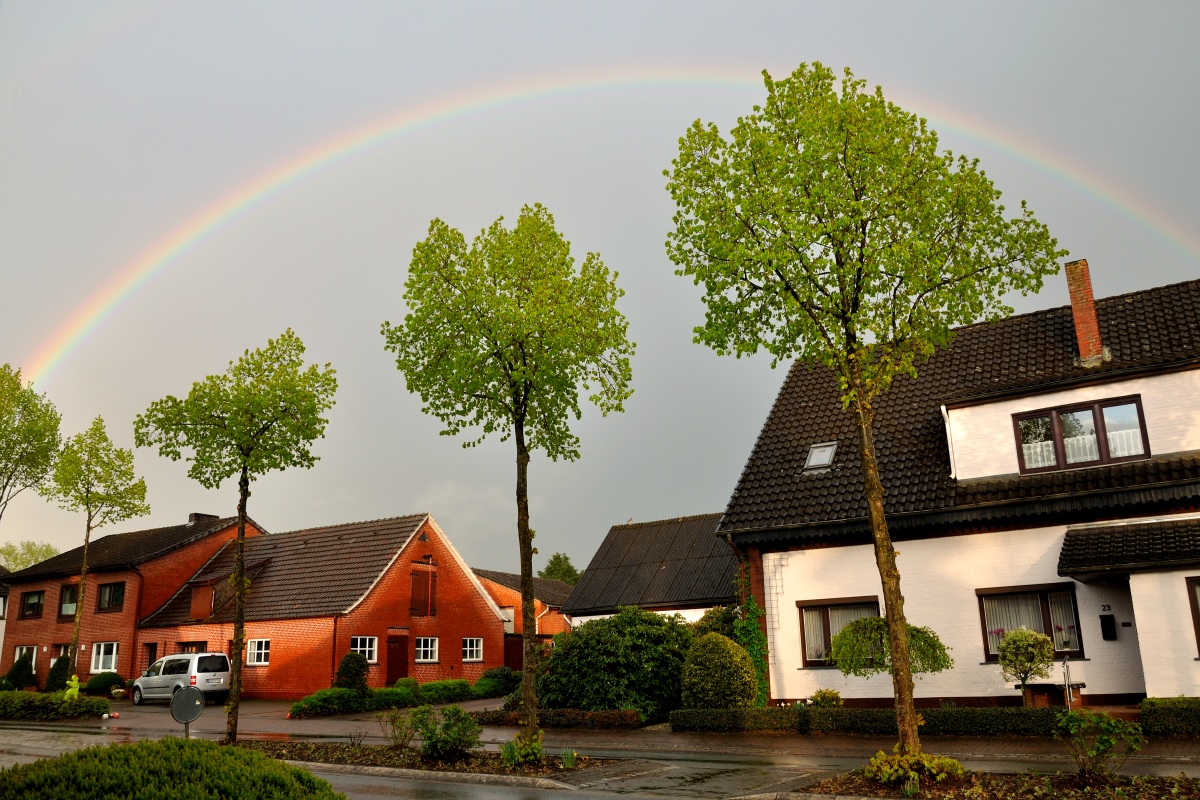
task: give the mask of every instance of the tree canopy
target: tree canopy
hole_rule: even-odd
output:
[[[891,655],[887,640],[888,634],[886,620],[880,617],[862,617],[847,624],[831,638],[830,656],[842,674],[866,677],[875,674],[889,674],[892,670]],[[942,672],[953,667],[953,661],[946,647],[931,628],[908,625],[908,637],[911,669],[914,674]]]
[[[17,571],[41,562],[59,553],[59,549],[52,544],[30,540],[22,540],[18,542],[7,542],[0,545],[0,565],[11,571]]]
[[[43,394],[36,393],[31,385],[23,386],[20,370],[5,364],[0,367],[0,518],[2,518],[10,500],[26,489],[40,487],[52,468],[60,446],[60,416],[51,401]]]
[[[847,69],[839,80],[833,71],[818,63],[802,65],[779,82],[764,72],[767,101],[739,120],[726,139],[714,125],[696,121],[680,140],[667,185],[677,207],[666,250],[681,274],[704,288],[705,323],[695,329],[695,339],[722,354],[747,355],[766,348],[775,362],[795,358],[831,369],[839,385],[843,404],[855,417],[866,507],[886,606],[901,753],[920,752],[900,577],[887,525],[874,443],[874,401],[898,375],[915,375],[917,364],[950,341],[954,326],[1011,314],[1004,298],[1010,293],[1037,291],[1065,253],[1022,201],[1017,214],[1007,217],[998,191],[976,161],[939,151],[937,136],[922,119],[886,100],[878,86],[873,92]]]
[[[582,575],[582,573],[574,567],[568,555],[559,551],[550,556],[545,567],[538,573],[538,577],[548,579],[559,580],[572,586],[576,585]]]
[[[185,399],[168,396],[155,402],[134,421],[136,446],[157,446],[160,455],[179,461],[189,450],[189,476],[207,488],[218,488],[228,478],[237,477],[239,493],[237,533],[232,581],[235,601],[230,698],[225,741],[236,742],[244,644],[244,607],[249,584],[245,577],[244,544],[250,483],[267,472],[295,467],[310,468],[319,460],[310,450],[315,439],[323,438],[328,419],[323,415],[333,406],[337,383],[331,364],[304,366],[304,343],[289,329],[261,349],[246,352],[223,373],[196,382]]]
[[[534,533],[529,523],[528,468],[531,450],[542,450],[551,460],[579,458],[580,441],[571,429],[571,420],[581,418],[580,389],[604,415],[623,410],[623,402],[631,395],[629,358],[635,347],[627,338],[627,321],[615,306],[623,293],[597,253],[588,253],[578,268],[566,239],[556,230],[551,212],[539,204],[523,207],[513,229],[506,228],[501,217],[468,244],[462,233],[436,218],[430,224],[427,238],[415,245],[403,296],[409,310],[400,326],[384,321],[381,331],[409,390],[422,398],[423,411],[440,419],[444,435],[455,435],[472,428],[478,434],[463,445],[473,447],[492,434],[514,442],[516,453],[517,534],[520,552],[524,667],[522,690],[523,735],[533,737],[537,723],[534,664],[536,657],[532,558]]]

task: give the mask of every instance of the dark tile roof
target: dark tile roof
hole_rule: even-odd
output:
[[[680,608],[725,605],[735,602],[734,582],[737,564],[734,554],[725,539],[715,534],[720,513],[657,521],[617,525],[612,527],[563,607],[563,612],[572,615],[613,613],[620,606],[639,606],[645,608]]]
[[[1018,512],[1014,504],[1025,503],[1021,515],[1047,510],[1046,497],[1069,497],[1116,488],[1124,490],[1097,503],[1145,502],[1128,490],[1163,484],[1191,486],[1183,492],[1196,495],[1200,464],[1195,457],[1173,457],[1104,467],[958,484],[949,477],[949,459],[940,405],[1031,391],[1197,362],[1200,358],[1200,280],[1097,300],[1096,308],[1103,341],[1113,358],[1101,367],[1086,369],[1075,365],[1077,350],[1070,306],[1066,306],[959,328],[951,345],[918,366],[918,378],[901,377],[876,402],[875,444],[889,518],[902,527],[906,514],[922,525],[934,514],[956,522]],[[720,525],[722,532],[758,531],[749,540],[739,533],[738,542],[815,535],[820,528],[862,528],[866,513],[855,424],[850,412],[842,409],[835,380],[830,370],[797,362],[792,366],[748,460]],[[811,444],[837,440],[835,460],[829,470],[805,473],[803,467]]]
[[[558,580],[533,577],[534,598],[550,606],[561,607],[569,596],[573,587],[569,584]],[[472,568],[473,572],[479,577],[487,579],[507,588],[521,592],[521,576],[517,574]]]
[[[344,613],[357,603],[387,568],[429,515],[415,515],[252,537],[246,540],[244,556],[247,572],[254,573],[244,615],[247,621],[318,617]],[[142,627],[158,627],[190,623],[191,586],[224,581],[233,572],[234,548],[232,541],[194,575],[178,594],[142,622]],[[215,603],[214,614],[204,622],[233,622],[233,603]]]
[[[1169,568],[1181,569],[1200,566],[1200,518],[1186,518],[1097,526],[1067,530],[1057,569],[1060,575],[1085,577]]]
[[[132,532],[96,536],[90,541],[88,551],[88,572],[124,569],[131,565],[139,565],[237,523],[237,517],[218,518],[208,515],[186,524]],[[83,545],[57,555],[24,569],[11,573],[5,580],[11,584],[23,581],[75,575],[79,574],[82,567]]]

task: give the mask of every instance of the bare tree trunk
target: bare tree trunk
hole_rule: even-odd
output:
[[[244,551],[247,501],[249,494],[249,478],[247,468],[243,466],[239,482],[238,525],[235,547],[235,559],[233,576],[234,586],[234,612],[233,643],[231,657],[231,675],[225,743],[230,744],[236,743],[242,678],[243,647],[245,614],[245,600],[247,592],[245,574]]]
[[[521,717],[522,735],[528,738],[534,736],[538,726],[538,712],[536,692],[536,681],[537,641],[535,637],[535,620],[532,559],[533,553],[533,533],[530,528],[527,477],[528,466],[530,459],[524,436],[523,420],[517,419],[514,426],[514,437],[517,454],[517,478],[516,483],[517,523],[520,553],[522,641],[523,660]]]
[[[882,584],[892,667],[892,676],[899,741],[899,753],[920,753],[919,733],[913,697],[914,687],[910,663],[906,620],[895,551],[891,539],[884,510],[883,487],[879,477],[873,439],[874,412],[870,400],[866,398],[859,375],[853,375],[850,387],[853,392],[852,406],[859,429],[859,446],[868,516],[873,538],[875,557]]]
[[[70,659],[70,674],[78,676],[77,661],[79,640],[88,569],[88,556],[92,519],[89,512],[85,530],[85,538],[83,548],[80,581],[78,586],[71,643],[67,654]]]

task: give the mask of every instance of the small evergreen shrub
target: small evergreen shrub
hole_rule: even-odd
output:
[[[394,688],[406,689],[411,693],[413,697],[419,700],[420,696],[419,684],[416,678],[408,677],[397,679],[394,685]]]
[[[1085,785],[1103,785],[1109,783],[1127,758],[1141,749],[1145,742],[1141,729],[1138,724],[1115,718],[1103,713],[1082,710],[1078,711],[1059,711],[1056,723],[1056,736],[1066,747],[1076,763],[1078,780]]]
[[[1145,734],[1149,736],[1200,736],[1200,698],[1179,696],[1172,698],[1147,698],[1141,702],[1140,722]]]
[[[808,714],[804,706],[759,708],[755,707],[731,709],[682,709],[670,713],[670,722],[673,732],[698,732],[781,731],[804,733],[808,732]]]
[[[70,719],[98,718],[111,711],[108,699],[83,697],[69,698],[65,693],[41,694],[14,691],[0,693],[0,719],[14,720],[47,721]]]
[[[866,777],[876,779],[882,784],[902,787],[904,795],[910,797],[919,795],[922,784],[939,783],[949,778],[962,778],[965,772],[960,762],[951,758],[921,753],[899,754],[897,744],[895,753],[889,756],[881,751],[864,767],[863,772]]]
[[[530,736],[526,735],[524,731],[519,732],[515,737],[502,743],[500,749],[501,760],[507,767],[513,768],[541,761],[543,757],[542,736],[542,731],[539,729]]]
[[[353,713],[359,713],[384,710],[394,708],[406,708],[416,705],[415,699],[406,689],[392,688],[369,690],[365,693],[345,688],[330,688],[316,692],[293,703],[289,711],[289,717],[297,719]]]
[[[54,662],[47,675],[43,691],[50,693],[62,691],[66,689],[68,679],[70,676],[70,659],[67,657],[58,657]]]
[[[0,692],[15,691],[16,687],[12,683],[8,681],[6,677],[0,677]]]
[[[420,686],[420,695],[422,704],[437,705],[467,700],[476,698],[469,683],[463,679],[450,679],[439,681],[431,681]]]
[[[1019,682],[1024,699],[1025,686],[1033,679],[1049,677],[1054,657],[1054,646],[1052,640],[1046,634],[1021,627],[1001,634],[1002,638],[997,649],[998,660],[1005,680]]]
[[[369,665],[365,657],[360,653],[348,652],[342,659],[337,670],[333,687],[348,689],[363,694],[369,691],[367,680]]]
[[[83,693],[88,695],[110,697],[113,687],[125,688],[125,679],[115,672],[103,672],[93,675],[81,689]]]
[[[189,800],[200,797],[245,797],[260,800],[344,800],[344,796],[333,791],[328,783],[299,768],[292,767],[248,749],[220,746],[213,742],[172,737],[154,741],[86,748],[51,759],[45,759],[0,770],[0,797],[16,800],[50,800],[67,797],[77,800],[104,800],[117,797],[141,797],[159,800]]]
[[[33,686],[35,682],[34,674],[32,666],[32,657],[27,654],[16,660],[11,666],[5,676],[6,681],[17,690],[21,690],[29,686]]]
[[[809,705],[815,708],[839,708],[843,706],[843,700],[839,692],[833,689],[821,689],[814,692],[809,699]]]
[[[684,663],[682,675],[682,708],[715,709],[748,708],[755,705],[757,694],[757,683],[752,662],[745,649],[724,635],[715,632],[706,634],[691,645]]]
[[[717,633],[732,639],[736,638],[734,624],[738,619],[735,607],[719,606],[707,610],[699,620],[692,624],[693,630],[698,639],[710,633]]]
[[[462,760],[474,750],[482,746],[480,739],[481,727],[470,714],[457,705],[451,705],[441,710],[440,714],[429,705],[422,705],[413,710],[410,716],[413,726],[422,739],[420,750],[421,757],[429,761],[452,762]]]
[[[506,666],[502,666],[489,669],[477,680],[473,687],[475,697],[482,698],[505,697],[520,687],[522,678],[520,673]]]

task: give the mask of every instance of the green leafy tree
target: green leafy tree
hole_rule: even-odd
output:
[[[0,367],[0,518],[2,518],[9,502],[23,490],[40,486],[52,469],[60,444],[60,416],[51,402],[44,394],[36,394],[32,385],[22,386],[20,369],[14,370],[8,363]]]
[[[1029,681],[1035,678],[1049,678],[1055,652],[1052,638],[1041,632],[1021,627],[1004,633],[997,648],[998,661],[1005,680],[1019,682],[1023,699],[1026,703],[1025,690]]]
[[[888,643],[888,623],[883,617],[863,617],[849,623],[831,638],[830,656],[843,674],[867,677],[873,674],[887,674],[892,672],[893,663]],[[935,632],[931,628],[908,625],[907,634],[910,668],[913,674],[935,673],[953,668],[953,660]]]
[[[60,549],[49,543],[39,542],[31,540],[23,540],[15,543],[11,542],[0,545],[0,565],[11,571],[17,571],[41,562],[58,554]]]
[[[682,707],[686,709],[719,709],[750,708],[756,704],[757,684],[751,659],[745,649],[726,636],[713,632],[699,637],[688,651],[682,671]]]
[[[833,71],[819,64],[803,64],[780,82],[764,73],[767,98],[723,137],[715,126],[697,121],[683,136],[666,184],[678,208],[666,248],[678,271],[703,287],[707,318],[694,338],[723,354],[748,355],[765,348],[777,362],[795,358],[831,370],[856,424],[866,506],[889,621],[889,645],[901,752],[920,751],[900,577],[888,528],[874,442],[875,402],[898,375],[915,375],[917,364],[951,340],[951,327],[1012,313],[1003,301],[1009,293],[1036,291],[1064,253],[1022,202],[1019,214],[1006,218],[999,193],[975,161],[938,151],[938,138],[923,120],[891,103],[847,70],[839,84]]]
[[[243,662],[245,601],[249,586],[245,576],[244,545],[250,483],[266,473],[293,467],[311,468],[319,458],[311,453],[312,442],[323,437],[328,420],[322,415],[332,407],[337,386],[335,371],[327,362],[322,370],[315,365],[304,366],[304,343],[289,329],[261,349],[246,352],[221,375],[211,375],[195,383],[185,399],[168,396],[153,403],[135,422],[136,446],[157,446],[160,455],[178,461],[188,450],[189,476],[206,488],[217,489],[227,479],[237,477],[239,496],[234,570],[231,577],[235,602],[231,677],[226,742],[236,742]]]
[[[598,254],[589,252],[577,270],[568,242],[556,231],[552,215],[541,205],[523,207],[514,228],[505,229],[502,218],[480,233],[469,247],[463,235],[437,218],[431,222],[427,238],[415,246],[403,297],[409,310],[401,326],[383,322],[382,332],[410,391],[421,396],[425,411],[441,420],[445,436],[476,428],[479,435],[463,446],[475,446],[492,433],[513,441],[516,453],[517,530],[520,556],[523,633],[522,723],[525,735],[532,736],[538,722],[534,666],[536,658],[532,556],[536,553],[529,516],[528,471],[531,451],[540,449],[551,459],[577,460],[580,443],[569,427],[571,418],[580,419],[580,387],[603,414],[623,410],[623,401],[631,395],[629,358],[635,346],[626,338],[627,322],[615,305],[622,292]]]
[[[573,586],[577,584],[583,573],[575,569],[567,555],[556,551],[549,559],[546,565],[538,574],[539,578],[558,580]]]
[[[77,661],[79,636],[87,586],[90,538],[93,530],[114,522],[119,522],[151,513],[146,501],[146,485],[144,479],[135,476],[132,450],[115,446],[109,437],[102,417],[96,416],[88,430],[68,439],[58,457],[49,482],[41,487],[40,492],[66,510],[85,513],[85,532],[81,560],[80,580],[77,589],[72,637],[68,654],[71,660],[71,674],[79,674]]]

